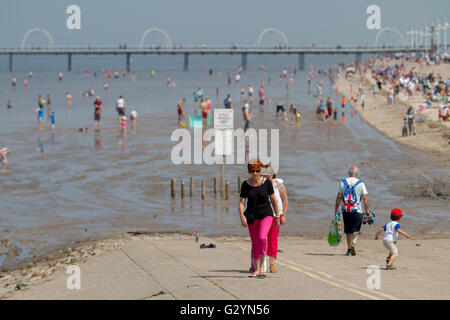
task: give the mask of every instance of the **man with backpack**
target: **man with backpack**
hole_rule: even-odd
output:
[[[344,232],[347,236],[347,241],[348,249],[346,255],[356,255],[355,245],[361,229],[363,214],[369,215],[369,208],[367,194],[368,194],[364,182],[363,182],[357,178],[358,173],[358,169],[356,166],[352,166],[348,171],[349,177],[345,179],[341,180],[338,193],[336,198],[335,209],[335,213],[337,213],[342,200],[342,206],[341,210],[344,224]]]

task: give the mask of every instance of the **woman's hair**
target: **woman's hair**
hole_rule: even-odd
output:
[[[261,169],[263,166],[260,160],[258,159],[253,159],[249,161],[248,166],[248,171],[253,170],[261,170]]]

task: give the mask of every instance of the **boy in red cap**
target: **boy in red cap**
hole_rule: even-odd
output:
[[[402,210],[395,208],[391,211],[391,221],[386,224],[378,230],[375,236],[376,241],[381,232],[385,232],[383,240],[383,244],[389,251],[389,255],[386,259],[386,270],[393,270],[397,269],[392,265],[394,261],[398,255],[398,251],[396,245],[398,233],[402,234],[407,238],[411,238],[408,234],[401,229],[399,222],[402,216]]]

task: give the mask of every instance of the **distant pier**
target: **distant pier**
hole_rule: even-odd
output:
[[[241,67],[247,68],[248,55],[298,55],[298,70],[303,71],[305,67],[305,55],[335,54],[354,54],[356,63],[361,61],[362,54],[375,54],[405,52],[420,52],[426,49],[422,47],[413,48],[409,47],[356,47],[342,46],[328,47],[324,46],[304,47],[273,48],[261,47],[210,47],[204,46],[200,47],[176,48],[152,48],[132,47],[128,48],[100,47],[87,46],[83,47],[68,47],[28,48],[0,48],[0,55],[9,55],[9,71],[13,71],[13,55],[67,55],[68,60],[67,65],[67,70],[71,72],[72,66],[72,56],[77,55],[124,55],[126,70],[130,72],[132,55],[182,55],[184,58],[183,71],[189,71],[189,55],[241,55]]]

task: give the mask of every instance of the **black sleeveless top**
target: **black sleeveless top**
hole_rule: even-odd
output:
[[[254,219],[262,219],[268,216],[273,217],[273,210],[272,210],[269,196],[274,194],[273,186],[271,182],[267,179],[265,179],[264,183],[258,187],[254,187],[250,185],[245,181],[242,183],[240,197],[243,198],[247,198],[247,212],[254,215]]]

